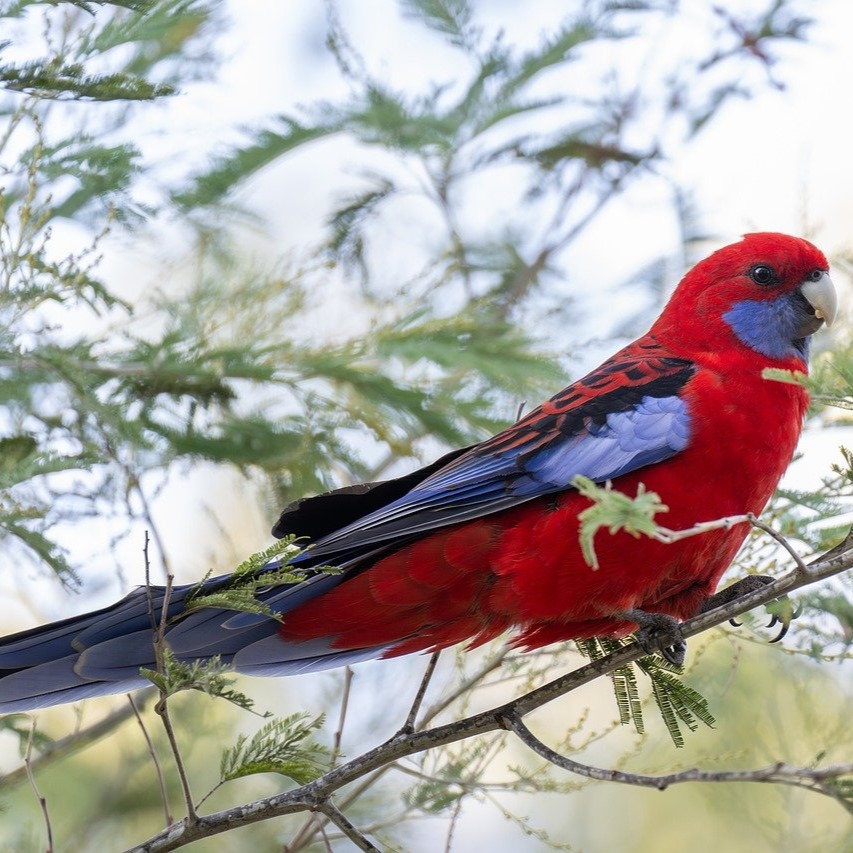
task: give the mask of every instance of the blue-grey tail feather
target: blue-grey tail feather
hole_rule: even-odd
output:
[[[91,697],[139,689],[150,683],[139,674],[140,667],[154,668],[152,613],[160,614],[164,599],[163,588],[137,589],[111,607],[23,632],[0,640],[0,714],[27,711]],[[166,633],[167,643],[179,661],[206,660],[216,656],[235,671],[256,675],[282,675],[316,671],[378,657],[386,650],[382,647],[346,650],[334,649],[327,638],[291,644],[280,637],[278,619],[217,608],[203,608],[179,618],[188,597],[199,585],[173,588],[168,609],[172,623]],[[301,583],[267,589],[258,594],[277,614],[284,614],[340,582],[340,576],[324,575]],[[223,578],[205,582],[210,589],[222,585]]]

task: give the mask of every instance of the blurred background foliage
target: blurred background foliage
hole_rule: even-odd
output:
[[[400,0],[398,14],[437,55],[426,86],[397,85],[349,35],[343,8],[326,7],[324,68],[339,82],[330,97],[299,103],[298,93],[269,90],[267,118],[227,141],[185,140],[181,156],[146,139],[145,127],[199,81],[216,82],[228,60],[220,45],[242,7],[206,0],[17,2],[0,2],[0,519],[4,625],[24,627],[26,608],[40,619],[91,606],[57,591],[84,582],[96,597],[112,597],[140,578],[142,530],[151,530],[161,568],[189,581],[207,569],[226,570],[264,543],[262,529],[286,501],[333,486],[397,473],[449,446],[475,441],[513,420],[520,405],[549,396],[582,364],[644,330],[681,274],[716,238],[672,164],[731,104],[786,85],[784,59],[815,51],[803,2],[773,0],[740,13],[701,3],[707,26],[698,42],[656,53],[653,39],[685,13],[677,0],[569,2],[562,24],[526,47],[482,20],[483,4],[467,0]],[[497,737],[427,755],[377,779],[346,808],[351,818],[400,849],[472,849],[475,838],[495,839],[491,849],[660,850],[707,831],[720,849],[842,850],[850,823],[839,805],[800,791],[757,786],[693,786],[665,793],[583,783],[534,764],[520,746]],[[765,647],[759,616],[738,633],[717,631],[695,644],[687,681],[708,699],[718,723],[691,734],[678,754],[657,715],[648,714],[645,736],[615,722],[611,688],[600,684],[538,713],[536,729],[580,760],[657,773],[697,764],[710,767],[849,760],[851,589],[848,577],[802,595],[805,611],[785,652]],[[129,709],[119,700],[41,714],[35,750],[58,849],[118,849],[157,830],[163,810],[149,755]],[[639,188],[668,208],[675,238],[617,290],[622,306],[590,307],[598,281],[574,273],[568,260],[579,239],[606,220],[610,206]],[[494,649],[442,662],[437,680],[449,698],[434,710],[446,718],[517,692],[580,660],[570,648],[521,656]],[[409,659],[360,668],[343,739],[350,756],[402,721],[423,662]],[[770,510],[784,532],[808,550],[838,541],[850,492],[850,466],[842,458],[819,489],[782,491]],[[175,713],[197,794],[214,786],[226,730],[254,731],[261,722],[205,697],[179,697]],[[15,851],[44,847],[38,804],[15,767],[30,730],[19,715],[2,721],[5,777],[0,842]],[[302,164],[332,177],[340,189],[322,195],[324,225],[305,241],[269,229],[253,194],[261,188],[288,209],[313,204],[283,178]],[[843,328],[818,356],[815,429],[845,422],[824,405],[850,402],[853,344]],[[343,675],[250,685],[276,714],[328,710],[336,721]],[[297,820],[275,821],[196,845],[200,849],[324,849],[319,835]],[[205,806],[217,808],[277,790],[282,779],[265,775],[227,784]],[[754,536],[736,569],[774,568],[779,554]],[[619,233],[598,260],[619,266]],[[112,734],[83,750],[93,725]],[[148,721],[159,752],[167,754],[161,731]],[[178,786],[165,759],[170,795]]]

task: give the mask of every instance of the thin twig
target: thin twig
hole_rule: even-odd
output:
[[[330,762],[330,767],[335,767],[341,754],[341,746],[354,673],[350,666],[346,666],[344,670],[344,677],[338,726],[334,736]],[[309,842],[317,832],[322,833],[325,839],[324,821],[316,815],[312,813],[295,834],[292,842],[284,847],[285,853],[298,850]]]
[[[153,648],[155,660],[155,670],[159,673],[166,673],[165,659],[166,641],[165,636],[168,623],[168,613],[174,577],[168,573],[163,594],[163,600],[159,617],[155,614],[150,582],[149,536],[146,530],[144,541],[143,553],[145,566],[145,575],[149,609],[149,618],[156,627],[153,642]],[[153,709],[160,717],[168,739],[182,788],[187,812],[187,824],[192,825],[198,822],[198,816],[195,808],[188,777],[168,710],[168,695],[161,687],[160,698]]]
[[[460,796],[455,805],[452,814],[450,818],[445,842],[444,853],[451,853],[453,836],[460,816],[463,802],[462,798]]]
[[[203,804],[216,792],[220,789],[224,783],[221,781],[215,784],[204,796],[200,798],[196,804],[196,813],[200,810]]]
[[[187,819],[190,824],[197,822],[198,818],[189,784],[188,775],[182,758],[168,707],[168,696],[165,691],[161,691],[161,699],[155,704],[154,709],[160,718],[165,729],[181,784],[187,812]],[[165,672],[165,667],[163,654],[164,644],[164,639],[159,633],[155,640],[155,655],[157,659],[157,672]],[[164,601],[164,617],[171,591],[172,575],[167,578]]]
[[[331,844],[330,840],[327,833],[325,824],[320,824],[319,830],[323,843],[326,853],[334,853]]]
[[[339,717],[338,726],[333,739],[333,743],[330,761],[330,767],[335,767],[341,754],[341,746],[344,728],[346,720],[352,683],[354,676],[354,672],[351,666],[347,665],[344,669],[344,681],[342,692]]]
[[[349,702],[350,691],[352,687],[353,671],[351,666],[346,666],[344,670],[344,683],[340,714],[338,718],[338,729],[335,734],[332,744],[332,753],[329,765],[334,768],[341,754],[341,747]],[[325,822],[318,814],[312,813],[297,831],[291,842],[284,847],[285,853],[298,850],[310,843],[312,838],[319,832],[325,840]]]
[[[316,833],[322,831],[324,824],[324,820],[315,814],[311,814],[297,832],[292,840],[285,848],[285,853],[292,853],[303,848],[309,844]],[[415,718],[422,703],[426,690],[435,668],[440,653],[434,653],[431,657],[405,724],[401,731],[412,731]],[[374,783],[391,768],[386,766],[370,776],[360,785],[350,791],[343,803],[345,808],[355,801],[367,790],[371,789]],[[335,753],[340,743],[336,737]]]
[[[31,759],[33,742],[36,728],[36,721],[33,717],[25,755],[25,766],[27,771],[27,775],[32,789],[36,797],[42,812],[46,831],[47,840],[46,853],[53,853],[54,848],[52,828],[46,799],[41,793],[36,782],[32,767]]]
[[[133,716],[133,710],[128,706],[122,706],[99,721],[66,737],[39,747],[39,755],[31,764],[33,771],[37,772],[43,767],[56,762],[92,744],[111,733],[123,723]],[[24,765],[0,778],[0,788],[8,790],[28,780],[27,769]],[[150,700],[154,693],[153,688],[139,693],[139,701],[140,707]]]
[[[430,656],[427,666],[414,699],[411,707],[400,732],[410,732],[414,730],[416,718],[422,705],[428,687],[436,668],[441,652],[437,651]]]
[[[322,818],[315,813],[312,812],[300,827],[294,835],[292,840],[284,845],[282,849],[284,853],[294,853],[310,843],[315,835],[322,832],[324,827],[324,822]]]
[[[339,810],[332,802],[327,800],[320,805],[317,810],[321,812],[327,817],[329,821],[335,824],[341,832],[361,850],[366,851],[374,851],[378,853],[379,848],[373,845],[349,820],[344,813]]]
[[[311,843],[315,834],[321,830],[327,819],[313,813],[296,834],[291,842],[284,847],[283,853],[291,853],[303,849]],[[347,808],[361,797],[367,791],[372,790],[380,778],[396,767],[393,763],[378,768],[364,777],[361,781],[347,792],[341,803],[342,808]]]
[[[170,825],[173,820],[170,810],[167,790],[163,773],[154,745],[132,695],[127,693],[127,698],[141,730],[154,766],[160,790],[162,804],[163,804],[166,826]]]
[[[158,628],[158,620],[155,614],[150,573],[149,540],[150,542],[149,532],[146,528],[144,532],[143,549],[144,571],[145,587],[147,603],[147,611],[152,630],[156,632]]]
[[[482,666],[468,677],[459,682],[453,690],[438,700],[426,710],[421,719],[421,726],[432,720],[459,698],[467,692],[489,674],[499,668],[511,650],[507,646],[503,646],[495,653],[486,659]]]
[[[582,776],[600,781],[606,781],[664,790],[674,784],[689,782],[754,782],[786,784],[822,793],[837,798],[837,792],[823,783],[853,775],[853,763],[820,768],[793,767],[780,762],[768,767],[748,770],[726,771],[706,771],[696,768],[659,776],[646,775],[595,767],[577,762],[553,750],[536,737],[517,715],[513,714],[506,719],[507,726],[531,749],[552,764]]]
[[[809,574],[809,569],[801,557],[793,547],[786,537],[779,533],[768,524],[757,518],[754,514],[750,513],[749,518],[750,523],[755,527],[762,530],[770,536],[787,551],[794,561],[800,574],[807,577]]]
[[[341,746],[354,673],[350,666],[346,666],[344,672],[344,678],[338,726],[334,736],[330,762],[330,767],[335,767],[341,754]],[[324,821],[315,814],[311,814],[295,834],[292,842],[284,847],[285,853],[298,850],[309,842],[318,831],[325,836],[324,827]]]
[[[154,521],[151,507],[136,473],[126,469],[126,472],[129,478],[131,487],[136,491],[142,506],[143,512],[143,518],[148,525],[154,538],[164,576],[167,578],[172,574],[164,543],[158,527]],[[147,540],[146,542],[146,555],[147,553]],[[146,529],[146,541],[148,532]]]
[[[754,523],[755,517],[751,514],[735,515],[698,523],[688,528],[677,530],[659,526],[649,535],[656,540],[666,544],[671,544],[678,541],[720,529],[728,530],[739,524]]]

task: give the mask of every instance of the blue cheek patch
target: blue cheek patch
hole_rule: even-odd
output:
[[[800,322],[796,306],[788,296],[766,301],[744,300],[736,304],[722,316],[740,340],[749,347],[768,357],[779,359],[795,356],[807,361],[809,338],[795,338]]]

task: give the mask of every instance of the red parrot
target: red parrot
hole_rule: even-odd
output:
[[[167,644],[180,661],[216,656],[239,673],[278,675],[318,670],[372,658],[435,650],[466,641],[473,647],[512,629],[516,645],[529,650],[555,641],[636,632],[676,660],[684,654],[676,623],[702,610],[749,531],[745,524],[667,544],[622,533],[597,537],[598,569],[587,566],[580,548],[578,514],[590,504],[571,484],[579,474],[633,496],[641,483],[668,505],[667,527],[680,529],[725,516],[762,511],[790,462],[802,428],[809,397],[802,387],[763,378],[765,367],[806,372],[811,335],[834,318],[837,303],[824,255],[808,241],[776,233],[755,233],[712,254],[686,274],[650,331],[495,437],[451,453],[408,476],[303,499],[286,508],[272,531],[275,536],[298,535],[307,546],[291,565],[305,580],[259,588],[256,596],[282,619],[217,608],[184,610],[197,585],[173,588],[168,608]],[[137,589],[116,605],[0,639],[0,712],[21,711],[146,685],[138,669],[154,666],[150,612],[160,613],[165,591]],[[227,587],[229,575],[202,582],[203,593]],[[338,574],[316,572],[317,566],[338,566]]]

